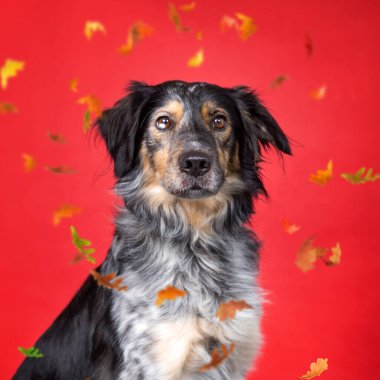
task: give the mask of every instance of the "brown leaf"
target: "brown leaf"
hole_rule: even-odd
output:
[[[133,49],[136,43],[140,42],[141,40],[150,35],[153,33],[153,28],[141,21],[138,21],[132,25],[129,30],[128,36],[126,44],[122,45],[118,50],[120,54],[128,55]]]
[[[47,133],[48,138],[52,141],[59,144],[66,144],[67,142],[66,138],[61,134],[57,133],[51,133],[49,130]]]
[[[201,372],[204,372],[217,367],[222,364],[225,359],[234,351],[235,347],[235,343],[232,343],[229,350],[227,349],[226,345],[222,344],[221,345],[221,353],[218,352],[220,351],[216,348],[213,350],[211,359],[210,363],[207,364],[203,366],[199,369]]]
[[[13,113],[18,113],[18,110],[13,104],[5,102],[0,102],[0,114]]]
[[[245,302],[244,300],[239,301],[235,300],[231,300],[225,303],[222,303],[216,313],[217,319],[218,317],[220,321],[224,321],[227,319],[234,319],[236,316],[237,311],[240,311],[246,309],[253,309],[253,307]]]
[[[280,75],[274,79],[269,85],[270,88],[274,89],[280,86],[290,78],[286,75]]]
[[[180,32],[188,31],[190,29],[188,28],[183,26],[182,23],[181,18],[174,4],[173,3],[169,3],[168,15],[170,20],[174,23],[175,26],[177,31]]]
[[[125,286],[120,286],[123,280],[123,278],[116,278],[115,280],[116,274],[117,273],[113,272],[103,275],[94,270],[90,270],[90,273],[97,282],[98,284],[99,285],[109,289],[113,289],[119,291],[127,291],[129,287]],[[114,279],[114,282],[110,282],[113,281]]]
[[[77,172],[74,168],[68,166],[62,165],[60,166],[53,167],[49,166],[45,166],[45,169],[56,174],[73,174]]]
[[[313,47],[313,43],[311,38],[310,35],[306,35],[305,38],[305,46],[307,54],[310,57],[313,53],[314,48]]]
[[[179,297],[184,297],[187,293],[186,291],[182,290],[170,285],[167,286],[167,287],[157,292],[156,306],[160,306],[165,300],[173,300]]]
[[[296,258],[295,264],[302,272],[306,272],[314,268],[315,261],[319,258],[323,258],[328,250],[326,248],[316,247],[314,245],[314,241],[315,237],[311,236],[303,242],[297,253]]]

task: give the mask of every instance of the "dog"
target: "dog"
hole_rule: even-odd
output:
[[[254,91],[244,86],[226,88],[202,82],[169,81],[153,86],[140,82],[131,82],[127,94],[97,120],[95,127],[103,140],[113,161],[117,195],[121,197],[123,205],[118,212],[113,240],[105,261],[97,270],[103,275],[114,272],[123,279],[128,291],[111,290],[101,286],[90,276],[69,304],[35,345],[45,356],[40,359],[26,358],[12,379],[17,380],[111,380],[244,379],[260,349],[262,340],[260,329],[262,292],[257,282],[260,242],[246,224],[254,211],[252,200],[266,193],[260,174],[263,150],[273,146],[279,153],[291,154],[290,142],[278,124],[261,102]],[[217,316],[218,308],[232,300],[243,301],[249,306],[237,312],[235,317],[223,320]],[[160,306],[156,305],[157,293],[169,285],[186,292],[184,296],[166,300]],[[212,356],[224,359],[213,366]]]

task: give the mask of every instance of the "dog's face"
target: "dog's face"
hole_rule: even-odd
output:
[[[178,81],[172,81],[153,86],[135,82],[131,85],[129,95],[122,99],[112,108],[106,111],[98,122],[100,131],[115,162],[115,175],[120,179],[137,167],[145,166],[165,191],[175,197],[192,199],[210,197],[216,195],[228,179],[239,177],[249,191],[253,193],[263,190],[257,165],[260,160],[260,146],[266,147],[270,144],[280,151],[290,154],[288,140],[273,118],[259,101],[253,92],[244,87],[228,89],[206,83],[189,83]]]

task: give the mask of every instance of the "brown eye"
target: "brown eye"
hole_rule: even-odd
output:
[[[224,130],[226,127],[227,126],[226,117],[222,115],[218,115],[213,118],[212,123],[213,128],[217,129],[218,130]]]
[[[172,124],[170,120],[167,116],[161,116],[163,117],[159,117],[156,122],[156,127],[160,130],[166,130],[171,128],[172,126]]]

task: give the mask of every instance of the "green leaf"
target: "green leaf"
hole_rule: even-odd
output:
[[[22,347],[18,346],[18,350],[24,355],[27,357],[32,358],[40,358],[44,357],[44,354],[41,353],[38,348],[37,348],[33,346],[27,349]]]
[[[91,113],[90,109],[87,109],[84,114],[83,125],[83,126],[84,133],[88,133],[87,132],[91,127],[92,124]]]
[[[77,230],[74,226],[70,226],[72,241],[73,244],[81,255],[77,257],[81,257],[84,258],[88,261],[94,264],[94,263],[96,263],[95,257],[89,256],[95,252],[95,249],[91,247],[90,248],[86,248],[84,247],[88,247],[92,244],[89,240],[81,238],[78,234]]]
[[[341,177],[352,184],[363,184],[367,182],[373,182],[379,179],[380,179],[380,174],[378,173],[377,173],[373,175],[373,169],[369,168],[367,172],[365,167],[360,167],[357,172],[353,173],[341,173]]]

